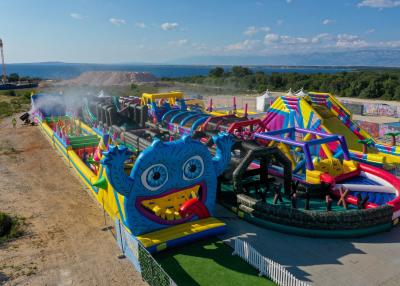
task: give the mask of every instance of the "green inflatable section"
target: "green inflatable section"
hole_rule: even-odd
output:
[[[74,149],[77,148],[90,147],[99,145],[98,144],[100,139],[99,138],[97,135],[88,135],[86,136],[80,136],[72,137],[74,136],[69,137],[70,143],[70,144]]]
[[[354,229],[348,230],[326,230],[314,229],[300,228],[281,224],[277,224],[272,222],[260,219],[249,214],[241,211],[239,211],[237,215],[245,220],[260,226],[277,231],[285,233],[290,234],[309,237],[328,238],[353,238],[365,236],[383,232],[386,231],[390,231],[392,227],[392,223],[387,223],[367,228]],[[236,212],[236,207],[231,209]]]

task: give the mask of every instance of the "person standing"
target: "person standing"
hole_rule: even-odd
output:
[[[13,128],[16,128],[17,121],[15,117],[14,118],[13,116],[12,121]]]

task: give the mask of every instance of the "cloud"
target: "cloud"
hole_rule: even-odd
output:
[[[400,39],[395,39],[388,41],[370,41],[359,35],[343,33],[341,34],[336,34],[322,33],[306,37],[294,35],[287,35],[275,33],[267,33],[262,40],[248,39],[244,41],[225,46],[223,49],[216,52],[227,53],[239,53],[247,55],[262,55],[305,52],[317,52],[322,50],[329,51],[367,49],[373,48],[382,49],[396,49],[400,48]]]
[[[209,47],[206,44],[202,43],[198,43],[194,42],[191,44],[196,50],[201,51],[209,51]]]
[[[250,26],[242,33],[245,35],[250,37],[260,32],[269,32],[271,29],[268,27],[260,27]]]
[[[321,22],[325,25],[333,24],[331,23],[335,22],[331,19],[326,19]]]
[[[400,40],[396,40],[398,41],[390,41],[382,42],[378,42],[376,46],[378,47],[385,48],[400,48]]]
[[[161,24],[161,28],[166,31],[170,30],[174,30],[174,29],[178,28],[179,24],[175,22],[173,23],[166,22],[166,23]]]
[[[366,34],[371,34],[375,32],[376,30],[373,28],[371,28],[365,31]]]
[[[174,41],[170,41],[168,44],[171,46],[180,47],[188,44],[189,42],[189,40],[187,39],[179,39],[181,40]]]
[[[330,34],[326,33],[323,33],[319,34],[311,38],[310,42],[314,44],[316,44],[320,43],[324,41],[332,40],[333,38]]]
[[[359,3],[358,4],[359,7],[366,7],[382,9],[387,8],[391,8],[400,7],[400,1],[398,0],[364,0]]]
[[[134,25],[137,27],[143,29],[147,27],[147,25],[143,22],[138,22]]]
[[[311,41],[307,38],[301,37],[281,36],[281,41],[286,44],[294,45],[301,44],[306,44],[310,42]]]
[[[126,21],[123,19],[111,18],[110,17],[109,22],[114,25],[119,26],[126,24]]]
[[[281,35],[270,33],[272,34],[267,34],[264,39],[264,43],[267,45],[279,43],[287,45],[293,45],[302,44],[306,44],[311,42],[311,39],[310,39],[303,37],[296,37],[285,35]]]
[[[276,34],[272,33],[271,34],[267,34],[264,39],[264,43],[266,44],[270,44],[275,43],[280,41],[280,36]]]
[[[255,26],[251,26],[247,28],[247,29],[242,33],[247,36],[251,36],[255,35],[258,31],[256,27]]]
[[[259,40],[248,40],[248,39],[241,42],[229,45],[225,47],[225,50],[228,51],[249,51],[254,49],[261,41]]]
[[[85,18],[84,16],[78,13],[70,13],[70,17],[75,18],[73,19],[81,20]]]
[[[363,48],[369,46],[369,45],[365,40],[361,39],[360,38],[360,37],[356,35],[344,34],[339,34],[338,36],[337,34],[337,39],[336,46],[340,48]]]

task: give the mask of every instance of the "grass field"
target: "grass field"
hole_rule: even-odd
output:
[[[259,277],[257,271],[238,256],[232,256],[233,249],[217,239],[213,239],[198,242],[170,251],[163,252],[155,256],[156,259],[176,283],[181,286],[209,285],[228,286],[243,285],[262,286],[277,285],[264,277]]]
[[[30,97],[33,90],[29,90],[23,89],[25,90],[18,90],[0,91],[0,118],[6,117],[19,112],[29,110],[30,106]]]

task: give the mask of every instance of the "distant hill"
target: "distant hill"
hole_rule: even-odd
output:
[[[168,62],[168,64],[217,65],[279,65],[302,66],[368,66],[391,67],[400,67],[400,49],[380,50],[370,50],[359,50],[336,52],[321,52],[304,54],[304,53],[281,55],[259,56],[198,56],[179,59]]]
[[[81,85],[90,86],[127,86],[133,83],[138,84],[144,83],[153,82],[157,81],[157,79],[153,74],[146,72],[131,72],[109,71],[97,71],[95,72],[85,72],[76,78],[65,80],[59,83],[61,85],[74,85],[83,86]]]

